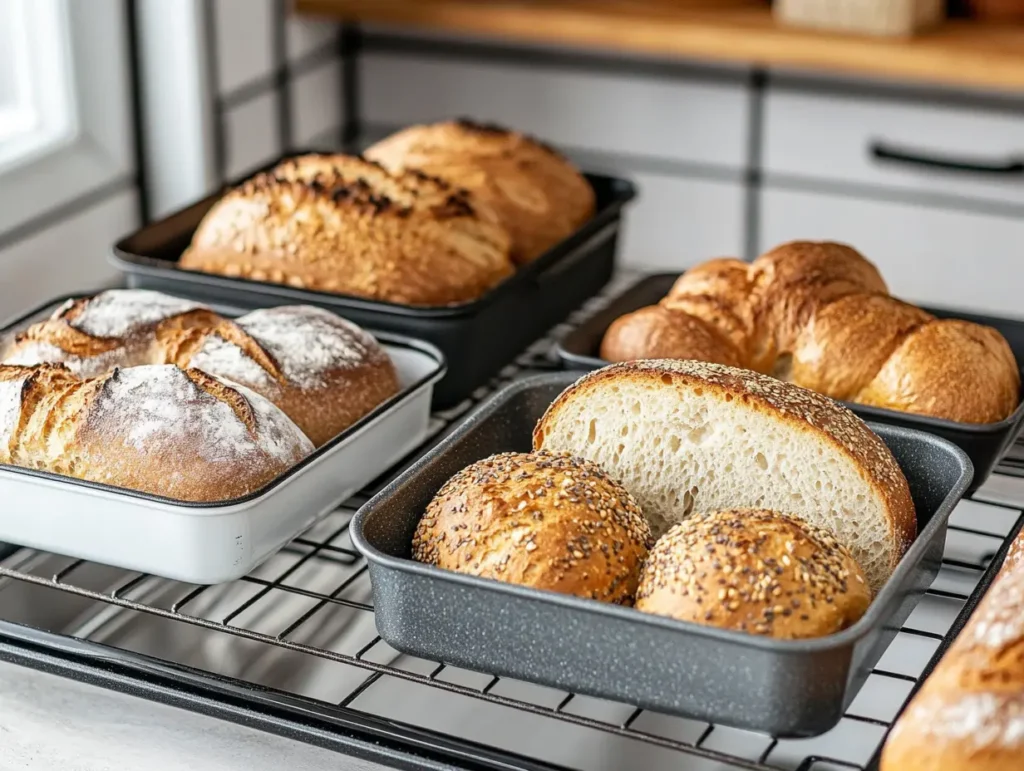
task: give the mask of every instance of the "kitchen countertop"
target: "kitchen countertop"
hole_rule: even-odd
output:
[[[5,662],[0,662],[0,771],[138,771],[143,768],[164,771],[281,771],[323,771],[374,771],[381,766],[251,728]]]

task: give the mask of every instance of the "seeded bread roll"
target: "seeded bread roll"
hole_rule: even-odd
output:
[[[76,374],[86,378],[111,372],[114,368],[164,363],[192,367],[252,389],[285,411],[318,447],[398,392],[397,372],[385,350],[366,331],[328,311],[310,306],[288,306],[257,310],[231,321],[198,303],[147,290],[108,290],[92,297],[69,301],[48,318],[17,335],[7,351],[0,350],[1,363],[24,365],[61,362]]]
[[[507,452],[478,461],[452,477],[429,504],[415,531],[412,548],[413,559],[447,569],[517,584],[623,605],[632,605],[642,565],[651,542],[650,528],[633,498],[593,463],[575,458],[545,453],[520,454]]]
[[[776,512],[749,508],[697,514],[670,529],[654,546],[642,572],[636,605],[637,610],[703,624],[782,639],[799,639],[825,636],[848,628],[864,614],[872,598],[864,575],[848,551],[827,531]]]
[[[595,206],[594,192],[585,177],[562,155],[532,138],[499,126],[461,120],[407,127],[367,149],[366,156],[394,170],[417,169],[436,175],[470,191],[497,213],[502,224],[512,236],[512,260],[519,265],[529,262],[570,235],[594,214]]]
[[[412,171],[392,174],[373,162],[347,155],[307,155],[287,160],[271,171],[260,174],[225,195],[208,211],[178,265],[185,269],[418,306],[442,306],[474,300],[512,274],[509,236],[487,205],[442,180]]]
[[[62,365],[46,364],[30,367],[0,365],[0,462],[187,501],[208,502],[233,499],[255,491],[309,454],[314,446],[281,410],[246,387],[228,383],[195,369],[186,370],[169,364],[123,368],[91,379],[79,379]]]

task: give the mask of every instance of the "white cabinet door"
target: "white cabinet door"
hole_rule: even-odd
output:
[[[878,265],[893,294],[914,302],[936,304],[997,315],[1024,317],[1024,220],[883,201],[877,201],[767,188],[762,195],[760,250],[794,239],[833,240],[849,243]]]

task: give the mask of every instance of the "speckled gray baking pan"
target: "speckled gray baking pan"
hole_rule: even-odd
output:
[[[813,736],[833,728],[938,571],[943,553],[948,518],[974,473],[966,453],[942,438],[905,428],[870,424],[892,450],[907,477],[918,514],[919,535],[862,620],[842,633],[808,641],[780,641],[644,614],[636,610],[455,573],[410,560],[411,535],[427,503],[446,480],[463,467],[496,452],[530,450],[532,429],[546,407],[579,373],[557,373],[529,378],[511,384],[474,412],[461,427],[360,509],[352,524],[352,540],[368,560],[379,635],[394,647],[426,659],[698,719],[785,736]]]

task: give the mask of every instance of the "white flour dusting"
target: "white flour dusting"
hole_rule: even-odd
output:
[[[266,428],[265,434],[255,438],[229,406],[195,385],[181,368],[170,365],[150,365],[118,370],[109,380],[96,404],[93,416],[97,424],[126,429],[128,443],[140,451],[159,452],[165,448],[175,452],[187,447],[208,463],[258,461],[266,454],[294,463],[313,449],[308,440],[293,426],[291,435],[283,426],[292,422],[265,400],[246,390],[243,395],[252,403],[260,428]]]
[[[1024,593],[1016,581],[1000,580],[993,587],[988,598],[972,621],[973,630],[970,638],[975,642],[988,647],[999,648],[1024,641],[1024,617],[1018,610],[1024,603]]]
[[[199,349],[188,362],[189,366],[197,368],[209,373],[223,377],[235,383],[245,384],[252,388],[265,389],[272,387],[275,381],[266,370],[234,343],[225,340],[216,334],[210,334],[203,342]]]
[[[40,341],[28,341],[20,346],[17,351],[3,361],[4,364],[30,366],[45,363],[64,363],[71,372],[82,378],[94,377],[108,372],[116,366],[123,364],[127,353],[120,348],[90,357],[80,357],[73,355],[54,345]]]
[[[947,739],[966,740],[978,747],[992,746],[1013,747],[1024,745],[1024,697],[1012,694],[998,696],[990,693],[963,694],[957,701],[949,703],[934,698],[917,704],[910,711],[910,717],[933,735]]]
[[[126,290],[108,290],[97,295],[90,300],[77,318],[69,322],[70,326],[86,334],[100,338],[122,337],[134,334],[163,320],[193,310],[208,307],[201,304],[149,290],[130,289]]]
[[[21,415],[21,399],[24,386],[27,377],[21,377],[11,380],[0,381],[0,459],[5,458],[9,451],[9,445],[16,427]]]

